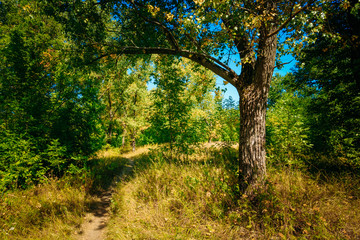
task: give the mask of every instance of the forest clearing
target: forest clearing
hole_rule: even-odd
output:
[[[255,0],[249,1],[233,0],[43,0],[0,0],[0,239],[237,239],[360,239],[360,2],[356,0]],[[291,69],[281,70],[290,65]]]

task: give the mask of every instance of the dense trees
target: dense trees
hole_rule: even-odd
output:
[[[149,96],[147,89],[147,83],[150,79],[152,68],[149,62],[134,59],[123,58],[112,61],[103,63],[102,72],[99,76],[103,77],[102,87],[100,97],[103,103],[106,107],[102,117],[107,137],[106,142],[113,146],[123,146],[130,141],[134,150],[136,145],[136,140],[139,136],[141,132],[147,126],[146,119],[147,115],[146,111],[151,102],[147,101]]]
[[[0,47],[0,136],[0,172],[1,178],[0,185],[1,189],[14,186],[25,186],[29,183],[38,181],[44,178],[46,174],[62,175],[71,166],[82,167],[84,163],[81,159],[97,150],[101,147],[102,140],[98,115],[102,108],[97,98],[99,82],[93,76],[90,69],[79,70],[72,67],[65,53],[59,50],[71,48],[71,44],[65,41],[61,25],[52,18],[43,14],[41,6],[35,1],[24,1],[18,4],[13,1],[1,1],[1,8],[2,12],[0,30],[1,34]]]
[[[360,124],[359,119],[360,115],[360,84],[359,80],[360,76],[360,40],[359,36],[360,30],[360,19],[359,10],[360,4],[356,1],[335,1],[327,11],[325,19],[327,23],[324,27],[323,32],[317,33],[313,42],[304,48],[298,58],[299,63],[296,70],[295,87],[302,89],[304,94],[311,97],[310,103],[307,108],[308,117],[310,122],[311,138],[315,151],[327,154],[347,164],[359,166],[360,160],[359,152],[360,142]]]
[[[312,145],[313,150],[346,158],[352,163],[358,163],[359,129],[359,81],[358,13],[359,5],[356,1],[336,1],[331,4],[325,1],[215,1],[125,1],[9,1],[0,1],[1,56],[0,63],[0,114],[2,158],[4,167],[16,163],[16,155],[9,153],[27,149],[32,153],[23,158],[29,160],[28,166],[42,166],[30,172],[63,174],[69,166],[84,163],[78,156],[89,156],[107,142],[112,146],[131,145],[134,150],[136,143],[170,143],[172,149],[174,145],[218,140],[223,141],[239,140],[239,184],[242,192],[250,193],[260,185],[266,173],[265,154],[265,111],[269,109],[267,128],[269,149],[278,149],[277,162],[289,163],[299,155],[306,154]],[[276,77],[270,90],[270,81],[276,64],[281,65],[275,55],[290,52],[296,53],[299,64],[294,76]],[[214,73],[237,88],[240,98],[239,106],[230,98],[223,102],[221,91],[214,87]],[[154,80],[156,88],[149,92],[146,83]],[[19,143],[15,148],[9,148],[7,142]]]
[[[268,147],[270,151],[269,159],[278,163],[292,164],[302,162],[301,159],[307,159],[306,163],[317,169],[327,169],[333,171],[340,171],[344,169],[359,170],[359,154],[359,75],[359,15],[358,11],[360,4],[355,1],[335,1],[326,11],[324,18],[325,24],[321,32],[316,32],[312,35],[308,36],[311,40],[304,47],[297,57],[298,63],[293,75],[288,75],[283,77],[277,76],[273,79],[269,99],[269,109],[267,117],[267,131]]]
[[[272,81],[270,91],[266,125],[267,129],[267,144],[268,158],[271,163],[282,166],[301,165],[303,164],[304,156],[308,156],[313,145],[310,140],[309,125],[310,124],[306,109],[310,103],[310,98],[302,95],[299,91],[293,89],[291,86],[295,79],[291,73],[284,76],[275,75]]]

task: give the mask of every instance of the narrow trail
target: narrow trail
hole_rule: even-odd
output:
[[[90,240],[95,240],[103,239],[107,223],[110,216],[109,212],[111,200],[112,193],[111,189],[101,194],[91,206],[91,212],[87,213],[83,224],[80,231],[78,233],[77,239]]]
[[[78,231],[75,239],[82,240],[100,240],[105,238],[106,230],[107,223],[110,217],[110,208],[112,195],[114,192],[114,187],[116,187],[116,183],[126,176],[131,173],[134,163],[133,159],[127,158],[129,162],[125,166],[121,173],[115,178],[115,180],[109,190],[105,191],[98,196],[95,201],[91,204],[89,213],[87,213],[84,219],[84,222],[81,227],[80,231]]]

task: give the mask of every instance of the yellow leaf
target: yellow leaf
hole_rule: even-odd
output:
[[[174,15],[170,13],[166,13],[165,16],[166,20],[169,21],[173,20],[174,16]]]

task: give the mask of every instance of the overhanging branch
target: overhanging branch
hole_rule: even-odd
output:
[[[236,81],[238,77],[236,73],[224,64],[218,60],[212,57],[207,55],[189,51],[187,50],[176,50],[167,48],[145,47],[124,47],[115,53],[118,54],[151,54],[170,55],[179,56],[187,58],[201,65],[210,70],[217,75],[221,77],[230,83],[235,86]]]

